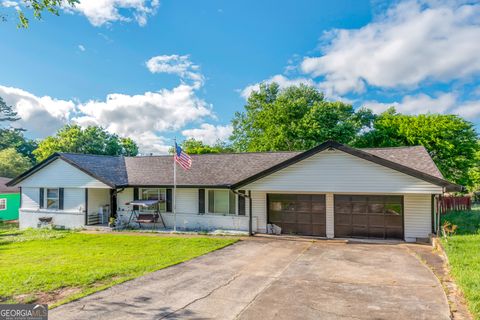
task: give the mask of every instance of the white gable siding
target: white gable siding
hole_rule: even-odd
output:
[[[430,233],[432,232],[431,219],[431,195],[419,194],[408,194],[404,196],[404,217],[405,239],[407,241],[415,241],[416,238],[428,238]]]
[[[61,159],[57,159],[18,184],[23,188],[30,187],[61,187],[68,188],[66,187],[81,188],[109,188],[109,186],[85,173]]]
[[[441,193],[441,187],[432,184],[397,171],[337,150],[326,150],[260,179],[242,188],[261,191],[320,192],[369,193]]]

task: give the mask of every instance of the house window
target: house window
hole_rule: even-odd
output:
[[[166,212],[166,189],[154,188],[140,188],[139,191],[139,196],[141,200],[159,200],[163,201],[161,202],[157,205],[157,208],[144,208],[140,207],[140,211],[150,211],[156,209],[157,209],[161,212]]]
[[[59,209],[59,189],[57,188],[47,188],[46,200],[47,208],[48,209]]]
[[[7,199],[3,198],[1,199],[0,200],[0,211],[6,210],[7,208]]]
[[[229,214],[235,214],[235,194],[230,190],[208,190],[208,212],[212,214],[218,214],[222,215]]]

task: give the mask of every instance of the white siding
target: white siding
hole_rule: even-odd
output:
[[[78,228],[84,226],[85,216],[85,189],[81,188],[64,188],[64,210],[40,209],[39,206],[39,188],[25,187],[22,190],[22,206],[19,212],[19,224],[22,229],[31,227],[34,228],[38,227],[38,218],[43,217],[53,217],[52,224],[57,226],[61,226],[67,228]],[[44,197],[44,203],[46,203],[46,191]]]
[[[198,189],[192,189],[176,188],[176,213],[183,213],[198,214],[198,193],[199,193]]]
[[[418,238],[428,238],[432,230],[431,221],[431,195],[419,194],[408,194],[404,196],[404,213],[405,241],[414,241]]]
[[[59,212],[63,211],[68,212],[72,212],[76,213],[85,209],[85,189],[81,188],[64,188],[64,210],[54,210]],[[22,188],[22,209],[30,210],[48,211],[54,211],[49,209],[39,209],[39,198],[40,188],[24,187],[26,188]],[[46,190],[44,193],[44,204],[46,204]]]
[[[22,187],[22,193],[21,195],[22,199],[21,208],[34,209],[38,209],[39,207],[39,188],[24,187],[23,189]]]
[[[326,234],[327,238],[334,238],[334,195],[331,193],[327,193],[326,196]]]
[[[326,150],[256,181],[242,188],[260,191],[318,192],[369,193],[396,193],[400,194],[409,193],[441,193],[441,187],[374,163],[337,150]]]
[[[117,212],[129,212],[132,210],[132,206],[128,205],[125,204],[133,200],[133,188],[127,188],[122,191],[118,193],[117,194]]]
[[[267,227],[266,229],[267,221],[267,201],[266,192],[252,191],[252,214],[253,218],[257,221],[257,228],[252,230],[261,233],[266,233]],[[247,211],[247,218],[249,214],[249,211]]]
[[[35,173],[18,184],[21,188],[32,187],[61,187],[68,188],[66,187],[81,188],[109,188],[107,185],[95,179],[61,159],[57,159],[45,167]]]
[[[39,217],[52,217],[52,224],[55,226],[70,229],[80,228],[84,226],[85,218],[84,213],[63,213],[44,211],[31,211],[27,209],[22,209],[19,213],[19,224],[21,229],[30,228],[35,228],[39,227]]]

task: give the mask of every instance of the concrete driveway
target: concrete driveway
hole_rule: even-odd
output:
[[[405,244],[394,245],[376,244],[350,244],[321,241],[314,242],[268,239],[243,241],[234,245],[179,265],[164,269],[59,307],[50,311],[50,319],[263,319],[449,319],[449,309],[443,289],[432,272],[410,253]]]

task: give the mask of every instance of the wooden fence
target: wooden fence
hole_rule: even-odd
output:
[[[471,210],[472,202],[471,197],[467,196],[441,196],[437,199],[436,204],[437,208],[437,212],[444,214],[450,211],[454,211]]]

